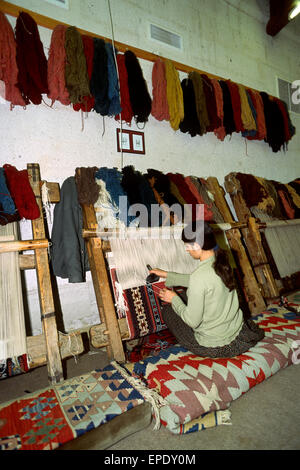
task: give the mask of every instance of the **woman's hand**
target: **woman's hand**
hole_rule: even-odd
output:
[[[167,276],[167,272],[158,268],[154,268],[156,269],[153,269],[148,272],[153,273],[155,274],[161,278],[166,278]]]
[[[172,302],[173,297],[177,295],[176,293],[171,290],[164,288],[165,289],[161,289],[158,295],[159,295],[160,299],[165,302],[170,303]]]

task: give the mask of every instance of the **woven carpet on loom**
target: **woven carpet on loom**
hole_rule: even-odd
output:
[[[0,430],[0,450],[52,450],[101,425],[108,422],[117,416],[143,403],[144,399],[138,391],[130,385],[128,381],[110,364],[102,370],[95,370],[86,374],[65,381],[60,384],[47,388],[13,401],[0,404],[0,419],[6,422]]]
[[[153,283],[122,290],[122,302],[125,306],[125,311],[120,310],[118,302],[118,295],[120,295],[116,287],[118,281],[116,269],[111,267],[110,270],[110,278],[111,278],[118,316],[119,318],[126,317],[129,334],[129,338],[132,339],[140,338],[160,332],[167,329],[162,317],[162,308],[164,303],[161,301],[158,295],[159,291],[165,287],[165,283],[160,281]],[[180,287],[176,287],[176,292],[180,295],[185,289]],[[153,338],[151,340],[153,343]]]

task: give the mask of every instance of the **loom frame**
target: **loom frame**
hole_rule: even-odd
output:
[[[130,339],[127,323],[125,318],[118,319],[116,313],[106,258],[106,253],[110,251],[110,244],[107,238],[102,238],[106,230],[99,230],[94,205],[81,204],[83,216],[83,230],[82,234],[86,244],[92,278],[101,324],[90,327],[90,338],[92,346],[96,348],[106,347],[108,357],[122,363],[126,363],[123,342]],[[236,255],[243,275],[244,293],[251,315],[256,315],[265,309],[266,305],[261,289],[250,262],[248,253],[243,243],[243,230],[247,230],[248,224],[235,221],[225,198],[225,191],[219,184],[217,178],[210,177],[205,180],[208,189],[214,197],[214,201],[224,220],[224,224],[211,224],[216,231],[224,231],[231,249]]]
[[[254,217],[246,204],[241,188],[232,181],[230,174],[225,177],[224,186],[232,201],[237,217],[238,221],[247,225],[242,231],[244,240],[246,245],[251,263],[259,284],[263,296],[267,304],[271,303],[278,300],[280,296],[299,289],[297,286],[293,287],[286,292],[284,286],[284,277],[276,281],[272,271],[270,258],[272,255],[267,253],[263,244],[261,234],[267,227],[282,227],[300,225],[300,219],[287,219],[270,222],[260,222],[258,218]]]
[[[39,164],[35,163],[27,164],[27,170],[30,183],[40,210],[40,218],[31,221],[33,239],[29,240],[4,241],[0,243],[0,253],[10,252],[14,251],[19,253],[19,270],[36,269],[41,319],[43,334],[26,337],[29,370],[47,364],[49,383],[53,384],[58,383],[64,380],[63,373],[62,359],[83,352],[83,344],[80,332],[73,332],[70,334],[61,334],[57,328],[56,315],[50,269],[48,252],[49,248],[49,241],[46,236],[46,227],[43,212],[41,189],[42,184],[46,184],[48,189],[50,202],[55,203],[60,201],[59,184],[41,181]],[[23,252],[29,250],[33,250],[35,254],[24,254]]]

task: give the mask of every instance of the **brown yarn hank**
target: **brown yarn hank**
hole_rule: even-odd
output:
[[[92,205],[95,204],[99,196],[100,188],[95,179],[95,174],[98,169],[97,167],[79,167],[81,168],[76,168],[75,173],[75,180],[77,189],[78,197],[80,204]]]

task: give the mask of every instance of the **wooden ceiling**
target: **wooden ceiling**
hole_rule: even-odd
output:
[[[269,0],[270,17],[266,27],[266,31],[268,35],[275,36],[290,22],[288,16],[290,12],[297,2],[296,0]]]

